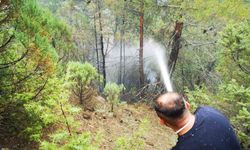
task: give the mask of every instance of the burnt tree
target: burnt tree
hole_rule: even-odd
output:
[[[100,45],[101,58],[100,58],[102,61],[100,66],[103,77],[103,85],[105,88],[106,82],[106,68],[105,64],[106,66],[105,58],[104,43],[103,32],[102,17],[101,8],[100,4],[101,5],[99,0],[97,0],[98,13],[99,25],[99,29],[100,35],[99,39]]]
[[[139,83],[140,87],[143,87],[144,83],[144,76],[143,61],[143,33],[144,17],[144,3],[142,0],[141,4],[139,16],[139,37],[140,41],[139,56],[139,81],[140,81]]]
[[[176,21],[175,26],[175,28],[173,34],[172,34],[170,42],[171,46],[171,50],[169,59],[168,63],[169,73],[170,71],[170,75],[171,77],[173,73],[175,69],[175,68],[179,53],[179,51],[181,47],[181,36],[183,28],[183,22],[180,22]]]

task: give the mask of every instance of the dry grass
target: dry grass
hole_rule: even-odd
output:
[[[109,108],[108,104],[102,104],[102,108],[100,108],[93,112],[88,111],[83,112],[75,117],[81,123],[81,127],[78,132],[82,132],[86,131],[90,132],[95,135],[99,132],[102,132],[103,138],[100,149],[107,150],[111,150],[114,148],[115,142],[118,137],[128,137],[138,130],[139,126],[143,119],[148,119],[149,123],[147,127],[147,130],[141,139],[143,139],[145,143],[143,150],[163,150],[170,149],[175,143],[177,138],[172,131],[168,128],[159,124],[159,120],[154,112],[150,107],[143,104],[138,104],[132,105],[124,104],[116,108],[114,113],[108,112]]]

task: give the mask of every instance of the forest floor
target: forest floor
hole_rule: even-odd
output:
[[[94,111],[90,110],[82,111],[73,117],[80,123],[80,127],[77,131],[77,133],[90,132],[93,138],[99,134],[101,137],[99,148],[102,150],[110,150],[114,149],[116,141],[120,136],[128,140],[138,133],[139,137],[136,139],[132,139],[131,143],[135,142],[144,141],[143,150],[167,150],[174,146],[176,142],[177,136],[170,129],[165,126],[160,125],[159,120],[156,115],[153,109],[146,105],[142,103],[128,104],[124,103],[117,107],[115,107],[115,110],[112,114],[109,110],[110,108],[108,102],[100,103],[100,107]],[[11,140],[5,141],[4,145],[10,149],[39,149],[38,143],[21,141],[22,139],[14,138]],[[58,127],[51,127],[44,130],[44,134],[43,139],[47,139],[49,133],[53,133]],[[147,120],[144,126],[141,126],[145,119]],[[81,106],[80,105],[75,103],[75,105]],[[137,132],[140,131],[140,133]]]
[[[123,104],[116,108],[115,109],[114,114],[106,110],[109,109],[108,104],[102,104],[102,109],[97,110],[92,112],[90,111],[84,111],[80,114],[75,117],[81,123],[81,127],[80,132],[86,131],[90,132],[94,135],[100,133],[102,134],[102,140],[100,145],[100,149],[105,150],[110,150],[114,149],[117,138],[121,137],[125,137],[127,140],[133,136],[133,135],[137,134],[139,130],[143,130],[139,138],[144,141],[143,150],[167,150],[174,146],[176,142],[177,138],[173,131],[165,126],[160,125],[159,120],[154,111],[154,110],[145,104],[141,103],[137,103],[133,104]],[[142,127],[144,120],[147,120],[147,123]],[[135,138],[133,142],[138,142]]]

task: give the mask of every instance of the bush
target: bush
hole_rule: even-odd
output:
[[[58,56],[57,51],[63,51],[69,47],[65,45],[72,45],[68,42],[70,38],[67,27],[61,21],[57,19],[48,11],[40,7],[36,0],[10,0],[3,5],[7,9],[0,13],[2,13],[9,17],[2,22],[5,29],[0,31],[0,45],[7,44],[1,49],[0,66],[0,129],[0,143],[5,140],[19,138],[26,138],[36,141],[40,140],[42,129],[47,126],[59,120],[58,114],[60,114],[59,102],[64,106],[68,96],[67,90],[64,88],[63,81],[57,77],[56,67],[57,67]],[[64,43],[64,48],[58,45],[55,47],[51,45],[52,39],[56,40],[58,44]]]
[[[85,100],[90,98],[96,90],[93,88],[94,82],[97,82],[101,80],[101,76],[99,75],[98,74],[95,68],[90,64],[86,62],[87,63],[73,62],[69,62],[67,66],[66,79],[67,80],[69,84],[69,88],[72,89],[73,93],[79,98],[81,104],[83,104]]]
[[[85,133],[69,135],[70,134],[64,131],[60,131],[56,133],[55,133],[50,136],[52,140],[51,142],[45,141],[42,142],[40,146],[40,149],[43,150],[97,150],[100,142],[101,136],[100,134],[95,137],[98,137],[94,139],[92,138],[90,133]],[[95,144],[92,143],[92,141],[95,141]]]
[[[107,97],[107,99],[109,102],[111,106],[111,112],[113,112],[114,108],[115,105],[119,104],[120,99],[119,99],[121,91],[125,88],[124,87],[123,85],[118,85],[115,83],[107,83],[104,89],[104,93]]]
[[[27,121],[29,125],[27,127],[24,131],[25,134],[29,136],[32,140],[39,141],[41,136],[42,130],[45,126],[46,127],[51,124],[56,123],[62,122],[65,123],[64,120],[62,113],[62,108],[67,114],[74,113],[77,108],[73,107],[68,101],[69,96],[69,92],[65,87],[63,78],[60,79],[56,77],[53,77],[47,81],[47,88],[43,90],[43,95],[38,98],[39,101],[30,101],[29,103],[25,103],[24,106],[25,110],[28,115]],[[21,96],[23,95],[18,95]]]

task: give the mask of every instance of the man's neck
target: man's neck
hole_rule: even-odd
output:
[[[186,116],[184,116],[182,120],[180,120],[178,124],[179,124],[178,127],[177,127],[174,129],[176,133],[178,131],[178,133],[177,133],[179,136],[183,135],[189,131],[193,126],[195,121],[195,116],[193,114],[189,113],[187,113]]]

